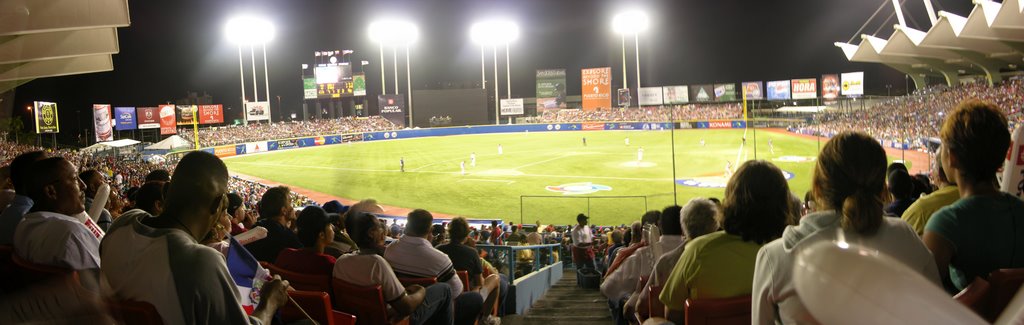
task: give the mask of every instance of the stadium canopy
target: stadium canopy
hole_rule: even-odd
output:
[[[784,106],[777,109],[776,108],[776,112],[785,113],[818,113],[824,111],[826,108],[826,106]]]
[[[907,27],[902,21],[902,12],[899,13],[901,23],[894,26],[894,32],[886,39],[864,34],[860,35],[861,42],[856,45],[846,42],[835,42],[835,46],[841,49],[848,60],[855,62],[881,63],[907,74],[912,78],[919,89],[925,86],[925,76],[942,76],[949,86],[957,85],[962,74],[984,74],[989,84],[999,83],[1003,79],[1000,69],[1016,69],[1024,57],[1024,4],[1017,0],[1009,0],[999,3],[988,0],[975,0],[972,11],[967,18],[951,13],[942,11],[930,15],[933,24],[927,32]],[[899,6],[894,6],[894,10],[902,10]]]
[[[161,141],[151,145],[145,147],[146,150],[172,150],[182,148],[187,148],[193,145],[183,138],[177,135],[173,135]]]
[[[117,28],[130,25],[127,0],[4,0],[3,8],[4,12],[0,21],[0,86],[1,93],[38,78],[100,72],[113,70],[112,55],[119,52]]]
[[[130,139],[120,139],[122,140],[117,140],[97,143],[85,148],[81,149],[82,152],[90,153],[94,153],[108,150],[113,149],[117,149],[121,148],[135,145],[141,142],[136,140]]]

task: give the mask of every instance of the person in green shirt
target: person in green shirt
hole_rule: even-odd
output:
[[[1006,115],[995,104],[978,100],[965,100],[944,121],[940,134],[943,145],[942,154],[942,164],[948,175],[958,186],[960,200],[936,212],[926,224],[923,240],[933,255],[947,291],[954,293],[961,290],[977,276],[985,277],[995,269],[1024,267],[1024,202],[1010,194],[1000,192],[995,178],[996,172],[1003,164],[1010,142]]]
[[[771,163],[763,160],[751,160],[741,165],[726,186],[721,224],[724,230],[705,235],[688,242],[684,251],[668,278],[659,297],[665,306],[667,318],[677,324],[683,324],[686,299],[714,299],[750,295],[757,252],[762,245],[780,236],[791,213],[788,184],[780,169]]]
[[[909,224],[920,237],[924,234],[926,224],[933,214],[940,209],[951,204],[960,198],[958,188],[954,182],[950,180],[942,167],[941,160],[941,147],[933,163],[932,169],[930,177],[933,183],[938,186],[938,190],[920,198],[911,205],[903,214],[901,218]]]

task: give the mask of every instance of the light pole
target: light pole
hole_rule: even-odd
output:
[[[639,50],[639,33],[647,29],[649,24],[649,18],[645,12],[636,10],[631,10],[620,13],[614,16],[612,23],[613,30],[617,33],[621,35],[623,47],[623,85],[626,86],[625,65],[625,37],[633,34],[635,42],[636,68],[638,93],[641,86],[640,75]],[[638,107],[643,108],[640,104],[638,99]]]
[[[404,21],[388,20],[373,22],[369,27],[369,36],[372,41],[379,43],[380,47],[381,61],[382,93],[386,94],[386,89],[384,77],[384,44],[393,46],[393,63],[395,67],[394,79],[395,83],[395,93],[398,94],[398,60],[397,55],[399,46],[405,46],[406,51],[407,77],[408,106],[409,110],[408,126],[412,128],[413,120],[413,112],[411,86],[410,47],[417,40],[420,32],[414,23]]]
[[[492,49],[494,57],[494,70],[495,80],[494,84],[495,94],[495,124],[500,124],[500,97],[498,91],[497,57],[498,45],[504,44],[506,51],[506,64],[507,98],[511,99],[510,76],[510,63],[509,44],[519,37],[519,28],[517,24],[511,21],[503,20],[493,20],[475,23],[471,27],[470,32],[471,40],[481,46],[482,78],[482,88],[485,88],[486,81],[485,72],[484,48],[489,45]]]
[[[254,90],[254,102],[258,102],[258,87],[256,79],[256,71],[254,49],[256,44],[261,44],[263,51],[266,98],[268,102],[268,123],[272,121],[269,104],[270,97],[269,92],[269,78],[266,51],[266,43],[273,39],[275,32],[275,26],[269,21],[262,18],[250,16],[239,16],[229,20],[225,26],[224,31],[226,37],[229,41],[238,45],[239,51],[240,78],[242,93],[242,103],[244,114],[243,123],[247,124],[248,119],[245,107],[246,100],[245,96],[244,73],[244,68],[242,56],[242,45],[249,45],[252,63]]]

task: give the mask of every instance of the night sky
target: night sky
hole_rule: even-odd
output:
[[[412,49],[412,77],[415,90],[444,82],[471,84],[480,80],[480,48],[469,40],[469,26],[480,18],[501,17],[517,21],[521,30],[519,39],[511,45],[512,97],[534,97],[536,68],[566,68],[569,95],[580,94],[580,68],[612,66],[614,89],[621,85],[621,38],[611,30],[611,18],[620,8],[644,8],[651,18],[651,27],[639,37],[642,86],[688,85],[702,83],[815,78],[827,73],[866,71],[866,93],[884,95],[889,83],[893,94],[905,92],[905,76],[882,65],[850,63],[832,43],[849,40],[884,0],[744,0],[558,1],[552,0],[456,1],[338,1],[316,0],[271,1],[213,1],[207,0],[129,1],[131,27],[118,29],[120,53],[113,55],[114,71],[34,80],[16,89],[14,110],[21,113],[34,100],[57,101],[61,112],[63,136],[71,136],[78,126],[75,110],[82,127],[89,127],[88,109],[95,103],[108,103],[117,106],[151,106],[185,97],[187,91],[211,94],[215,102],[235,109],[226,118],[233,119],[241,102],[237,47],[227,42],[222,33],[224,22],[237,13],[263,14],[277,25],[277,36],[268,46],[271,99],[276,110],[279,95],[286,113],[298,112],[302,98],[300,64],[313,62],[314,50],[354,49],[353,61],[368,60],[367,81],[369,95],[380,93],[378,46],[368,40],[366,26],[379,17],[405,18],[418,24],[421,36]],[[914,19],[907,24],[924,31],[930,26],[921,0],[905,1],[904,12]],[[886,39],[897,19],[881,23],[894,12],[889,4],[863,32],[871,34],[883,26],[877,35]],[[966,16],[972,7],[967,0],[933,0],[938,9]],[[636,87],[634,57],[631,40],[627,44],[630,87]],[[257,47],[259,98],[264,98],[262,63]],[[501,94],[505,95],[504,51],[499,54]],[[386,51],[388,89],[393,88],[391,54]],[[248,94],[251,99],[252,78],[245,48]],[[404,57],[399,56],[401,89],[405,89]],[[492,77],[491,55],[488,50],[488,80]]]

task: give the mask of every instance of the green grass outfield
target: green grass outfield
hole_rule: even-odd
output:
[[[645,198],[589,198],[585,197],[628,196],[646,197],[646,208],[659,210],[673,203],[673,186],[677,189],[680,206],[695,196],[722,197],[724,189],[674,185],[669,131],[576,131],[491,134],[437,137],[355,143],[287,150],[229,158],[224,160],[232,171],[351,199],[375,198],[383,204],[411,208],[423,208],[431,211],[474,218],[498,218],[519,223],[522,198],[523,221],[562,224],[574,223],[576,213],[590,213],[592,223],[602,225],[626,223],[637,219],[645,209]],[[754,133],[747,130],[747,145],[740,147],[745,130],[725,130],[676,130],[675,137],[677,179],[697,179],[707,183],[724,183],[725,161],[732,161],[734,171],[740,162],[754,158]],[[756,134],[757,159],[768,159],[795,177],[790,180],[791,190],[801,196],[809,187],[813,161],[818,149],[817,140],[762,130]],[[546,187],[587,182],[611,188],[588,194],[568,195],[551,191]],[[399,157],[405,158],[405,173],[399,171]],[[467,175],[461,175],[459,164],[465,160]],[[643,160],[638,162],[637,151],[642,146],[644,150]],[[476,166],[470,166],[470,154],[476,152]],[[768,138],[773,140],[775,153],[769,153]],[[503,148],[502,156],[496,151],[500,143]],[[581,144],[585,136],[589,145]],[[524,198],[520,196],[549,196]],[[630,145],[624,143],[628,136]]]

